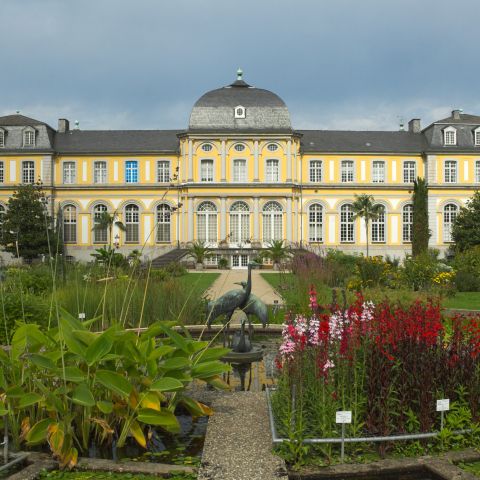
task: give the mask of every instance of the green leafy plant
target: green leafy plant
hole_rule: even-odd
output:
[[[202,241],[196,241],[191,244],[188,248],[188,252],[195,260],[196,264],[202,264],[207,258],[211,256],[212,249],[206,245],[206,243]]]
[[[273,262],[274,266],[278,266],[283,261],[291,257],[291,253],[285,244],[284,240],[271,240],[266,249],[261,252],[262,259],[268,259]]]
[[[384,207],[379,204],[375,204],[374,196],[366,194],[362,194],[360,195],[355,195],[355,198],[352,207],[354,214],[354,219],[359,218],[363,219],[365,221],[366,239],[366,254],[369,258],[369,231],[370,221],[378,219]]]
[[[429,229],[428,216],[428,188],[426,180],[419,177],[414,182],[414,188],[412,200],[413,204],[412,244],[412,256],[415,257],[422,254],[426,254],[428,250],[428,244],[431,233]]]

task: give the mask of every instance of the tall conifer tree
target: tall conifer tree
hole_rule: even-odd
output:
[[[428,187],[425,179],[419,177],[414,182],[413,205],[412,245],[412,254],[414,257],[427,252],[429,239],[431,235],[428,222]]]

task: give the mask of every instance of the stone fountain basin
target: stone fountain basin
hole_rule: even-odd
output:
[[[222,360],[229,363],[236,364],[252,363],[253,362],[260,361],[263,357],[263,350],[261,346],[257,345],[253,345],[251,350],[247,352],[234,352],[232,351],[222,357]]]

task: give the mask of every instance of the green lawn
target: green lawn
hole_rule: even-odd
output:
[[[206,272],[196,273],[188,272],[188,273],[179,277],[179,280],[185,288],[189,290],[193,288],[192,296],[199,296],[201,297],[204,293],[213,283],[221,274],[217,272]]]
[[[301,287],[292,273],[262,273],[262,277],[284,298],[285,302],[293,308],[298,308],[305,309],[308,304],[308,282],[302,282],[306,285]],[[377,303],[385,299],[395,302],[410,302],[417,298],[425,300],[429,297],[428,293],[413,292],[405,289],[399,290],[391,290],[377,288],[373,289],[366,289],[364,293],[366,298]],[[480,292],[457,292],[454,297],[444,299],[442,304],[445,308],[460,309],[480,310]],[[318,300],[319,304],[330,304],[332,296],[332,289],[324,285],[317,287]],[[353,293],[349,292],[347,297],[350,302],[353,298]]]

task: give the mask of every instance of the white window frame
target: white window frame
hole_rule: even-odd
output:
[[[132,160],[134,159],[130,160],[126,160],[125,163],[125,183],[139,183],[140,177],[139,164],[138,160]]]
[[[0,161],[0,184],[3,184],[5,180],[5,163],[2,159],[2,161]]]
[[[246,117],[246,108],[240,105],[239,105],[234,108],[234,118],[237,119],[245,119]]]
[[[309,165],[309,181],[312,183],[321,183],[323,179],[323,161],[321,160],[310,160]]]
[[[106,184],[107,182],[108,177],[107,162],[103,160],[98,160],[94,161],[94,184]]]
[[[450,126],[446,128],[445,128],[443,132],[444,140],[444,146],[453,146],[457,145],[457,131],[454,127]]]
[[[444,205],[442,213],[443,219],[443,239],[444,243],[450,243],[453,241],[452,234],[452,228],[456,218],[459,212],[459,207],[454,203],[449,203]]]
[[[155,212],[156,212],[157,229],[156,242],[159,243],[171,243],[171,218],[172,210],[170,206],[166,203],[161,203],[156,206]]]
[[[405,204],[402,209],[402,241],[405,243],[411,243],[412,239],[413,219],[413,204]]]
[[[77,175],[76,168],[76,162],[74,161],[67,161],[63,162],[63,183],[66,184],[75,184],[76,182]]]
[[[75,205],[71,204],[63,205],[62,211],[63,223],[63,239],[65,243],[73,244],[77,243],[77,209]]]
[[[197,239],[202,242],[204,242],[208,245],[216,245],[218,238],[218,210],[215,204],[210,201],[203,201],[198,205],[197,212]]]
[[[283,207],[277,201],[269,201],[264,206],[262,210],[263,232],[262,238],[264,245],[268,245],[272,240],[283,240]]]
[[[22,169],[22,183],[25,184],[34,184],[35,182],[35,162],[32,160],[24,160],[21,165]]]
[[[101,230],[95,229],[93,231],[93,244],[108,244],[109,240],[109,232],[107,228]],[[94,226],[96,224],[96,220],[103,212],[108,212],[108,208],[106,204],[102,203],[97,203],[93,208],[93,213],[92,217]]]
[[[247,163],[246,159],[232,159],[232,181],[235,183],[245,183],[248,181],[247,176],[248,174]]]
[[[274,143],[270,143],[268,144],[267,144],[266,148],[269,152],[273,152],[278,151],[279,147],[278,144]]]
[[[385,183],[386,179],[386,162],[383,160],[373,160],[372,163],[372,183]]]
[[[475,183],[480,183],[480,160],[476,160],[474,166],[474,175]]]
[[[323,243],[324,207],[319,203],[316,202],[309,205],[308,210],[308,237],[310,243]]]
[[[445,160],[444,163],[444,182],[447,183],[457,183],[458,181],[458,164],[457,160]]]
[[[0,236],[4,235],[3,234],[3,230],[4,216],[5,215],[7,210],[5,205],[0,203]]]
[[[244,144],[242,143],[236,143],[235,145],[234,143],[233,149],[237,152],[244,152],[246,148]]]
[[[405,160],[403,163],[403,182],[406,183],[412,183],[416,180],[416,176],[417,162],[416,162],[412,160]],[[411,167],[413,163],[413,170]]]
[[[33,128],[28,128],[23,131],[23,147],[35,147],[36,141],[35,143],[36,138],[35,131]]]
[[[215,161],[212,159],[200,159],[200,181],[203,183],[213,183],[215,180]]]
[[[371,243],[386,243],[387,231],[387,212],[385,206],[381,204],[382,210],[379,215],[376,219],[372,219],[371,224],[370,233],[371,231]]]
[[[1,128],[0,129],[0,148],[1,148],[5,147],[5,136],[6,138],[5,130]]]
[[[139,206],[133,203],[129,203],[131,204],[126,205],[124,209],[125,229],[125,244],[138,244],[140,240],[140,210]]]
[[[341,160],[341,173],[340,171],[341,176],[340,181],[341,179],[341,183],[353,183],[355,180],[355,164],[354,160],[346,159],[345,160]]]
[[[171,162],[168,160],[157,160],[156,165],[156,170],[157,182],[160,183],[169,183],[171,178]]]
[[[205,143],[201,145],[201,150],[205,152],[211,152],[213,149],[213,145],[210,143]]]
[[[265,162],[265,181],[268,183],[280,183],[280,161],[277,159],[267,159]]]
[[[473,133],[474,139],[474,145],[476,146],[480,146],[480,127],[479,127],[475,129]]]
[[[340,243],[355,243],[355,221],[353,218],[353,208],[352,204],[345,204],[340,207]]]
[[[250,209],[247,203],[243,201],[236,201],[230,206],[230,243],[239,246],[244,246],[250,238]]]

